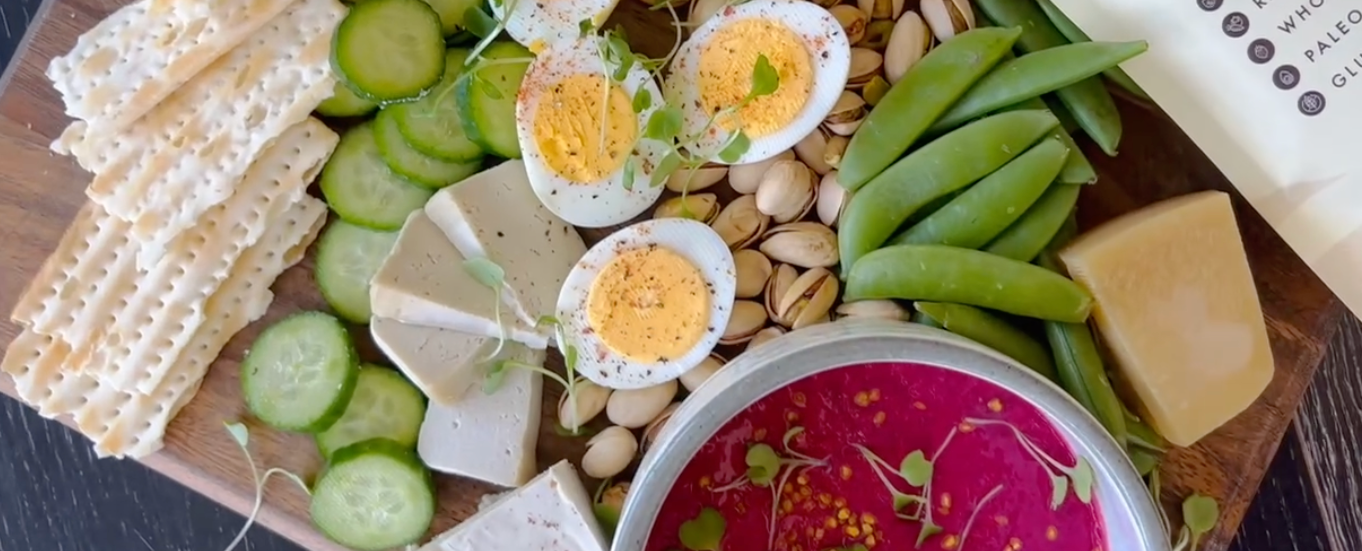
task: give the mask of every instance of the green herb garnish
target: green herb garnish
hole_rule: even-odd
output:
[[[979,427],[994,426],[1003,426],[1010,430],[1027,453],[1045,469],[1052,481],[1052,494],[1051,509],[1057,509],[1062,504],[1071,485],[1074,494],[1083,504],[1091,504],[1094,475],[1090,464],[1080,455],[1073,466],[1064,465],[1042,450],[1015,426],[1005,421],[985,419],[967,418],[965,422]]]
[[[498,264],[484,257],[465,259],[462,264],[464,271],[477,282],[493,291],[494,305],[494,320],[498,327],[498,342],[496,347],[483,361],[490,361],[499,356],[507,339],[507,332],[501,314],[502,294],[505,287],[505,272]]]
[[[296,483],[302,490],[310,496],[312,492],[306,483],[300,476],[281,468],[275,467],[260,473],[249,450],[249,429],[241,423],[228,423],[224,422],[224,426],[242,451],[250,468],[255,488],[255,498],[253,507],[244,525],[237,535],[227,547],[225,551],[231,551],[242,541],[255,521],[263,504],[264,489],[270,477],[274,475],[282,475]]]
[[[687,549],[693,551],[717,551],[721,549],[720,545],[726,529],[726,521],[720,513],[714,508],[706,507],[701,510],[695,518],[683,522],[679,529],[679,537],[682,545]]]
[[[1219,517],[1219,507],[1217,501],[1210,497],[1199,494],[1194,494],[1183,500],[1182,507],[1184,525],[1180,531],[1178,540],[1174,546],[1174,551],[1193,550],[1197,549],[1201,537],[1213,529]]]

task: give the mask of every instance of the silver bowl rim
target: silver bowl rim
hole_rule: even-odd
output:
[[[1084,408],[1053,383],[998,352],[948,332],[913,323],[871,319],[848,319],[811,327],[772,340],[733,359],[683,401],[644,456],[629,490],[611,547],[612,551],[643,551],[665,499],[684,468],[704,444],[734,416],[767,395],[807,376],[863,363],[908,361],[943,368],[994,383],[1025,399],[1044,414],[1071,447],[1092,465],[1109,551],[1170,551],[1171,545],[1157,505],[1124,450]],[[779,361],[779,370],[767,369]]]

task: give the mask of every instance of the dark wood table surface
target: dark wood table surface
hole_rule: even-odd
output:
[[[225,548],[245,521],[242,517],[132,461],[96,460],[87,442],[68,428],[45,420],[19,402],[0,396],[0,551],[208,551]],[[1232,549],[1236,551],[1362,551],[1362,323],[1349,315],[1336,336],[1293,425],[1288,432]],[[7,64],[42,0],[0,0],[0,68]],[[238,550],[294,551],[300,548],[264,529],[254,529]]]

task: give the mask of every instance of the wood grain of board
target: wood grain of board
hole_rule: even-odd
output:
[[[1309,383],[1343,310],[1320,282],[1263,221],[1236,195],[1236,207],[1271,334],[1278,373],[1265,394],[1250,410],[1191,449],[1174,451],[1165,467],[1165,506],[1172,506],[1191,490],[1214,496],[1222,502],[1224,514],[1206,549],[1221,551],[1228,546]],[[89,177],[68,159],[49,153],[47,145],[66,125],[58,98],[42,74],[49,59],[68,50],[77,36],[119,5],[97,0],[50,0],[35,18],[33,29],[0,85],[0,218],[0,308],[7,312],[81,204]],[[285,273],[273,286],[277,298],[268,315],[231,340],[196,397],[169,428],[166,450],[143,461],[146,465],[238,511],[248,510],[254,494],[245,461],[222,427],[222,422],[244,419],[253,430],[252,450],[258,462],[306,474],[317,472],[321,462],[307,437],[277,433],[249,420],[238,394],[237,365],[253,337],[263,326],[297,309],[326,307],[311,282],[311,258]],[[1201,189],[1233,190],[1221,174],[1169,120],[1147,110],[1124,105],[1126,132],[1120,158],[1106,159],[1093,146],[1085,149],[1101,173],[1103,182],[1083,192],[1080,218],[1085,227],[1154,201]],[[306,516],[306,495],[289,485],[272,485],[260,522],[309,549],[336,549],[312,530]],[[640,2],[622,2],[613,19],[624,24],[641,52],[659,56],[671,46],[672,35],[665,13],[647,11]],[[473,513],[479,496],[496,488],[455,477],[439,477],[441,507],[434,531],[441,531]],[[579,460],[583,442],[555,434],[551,407],[546,409],[538,456],[542,468],[563,457]],[[8,346],[18,328],[7,322],[0,324],[0,346]],[[560,390],[549,385],[545,400],[555,405]],[[0,391],[13,395],[12,381],[0,376]],[[364,352],[371,359],[380,359],[370,346]]]

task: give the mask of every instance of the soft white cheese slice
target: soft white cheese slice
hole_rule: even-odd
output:
[[[494,291],[476,281],[463,267],[464,258],[424,212],[417,210],[409,216],[393,249],[371,281],[370,292],[373,315],[406,323],[444,328],[479,336],[497,337],[501,331],[497,324],[496,297]],[[535,329],[519,320],[513,311],[503,305],[500,319],[506,326],[507,338],[537,349],[545,349],[548,344],[549,328]]]
[[[485,367],[490,354],[495,351],[497,339],[467,334],[447,329],[403,323],[389,318],[373,317],[370,323],[370,332],[380,349],[433,403],[445,405],[452,405],[481,385],[485,375]]]
[[[430,404],[419,435],[418,452],[424,463],[434,470],[468,477],[507,487],[520,486],[534,476],[536,469],[535,453],[540,422],[542,393],[542,374],[522,368],[508,368],[501,385],[493,394],[486,394],[480,386],[470,389],[453,405]],[[545,352],[508,342],[502,357],[536,366],[543,366]]]
[[[505,273],[507,291],[503,296],[522,322],[533,326],[542,315],[553,315],[559,293],[568,274],[586,252],[586,246],[575,229],[545,208],[533,192],[521,160],[509,160],[438,192],[426,203],[425,212],[464,257],[484,257],[501,266]]]
[[[608,543],[592,512],[591,500],[576,470],[566,459],[557,463],[531,481],[422,547],[420,551],[602,551],[608,549]]]

